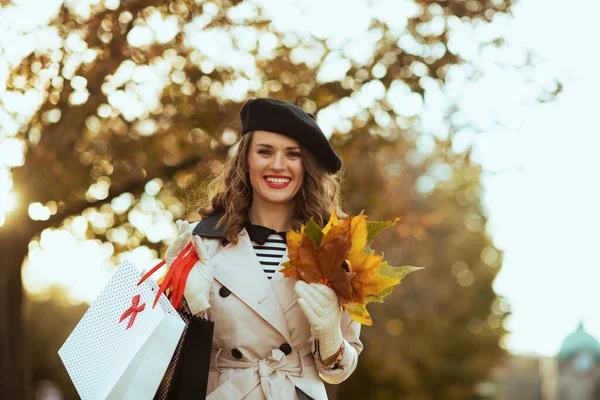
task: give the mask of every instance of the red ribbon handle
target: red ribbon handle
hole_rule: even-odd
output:
[[[186,282],[189,274],[194,265],[199,260],[191,240],[170,265],[167,273],[160,286],[152,307],[154,308],[161,294],[171,289],[170,293],[171,295],[170,300],[172,305],[176,308],[181,308],[181,302]],[[164,259],[144,275],[138,283],[138,286],[167,262]]]

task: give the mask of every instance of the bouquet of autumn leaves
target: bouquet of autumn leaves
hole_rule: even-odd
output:
[[[288,231],[287,240],[289,261],[282,264],[284,267],[281,271],[285,276],[310,283],[320,283],[331,287],[336,293],[340,303],[349,313],[353,320],[365,325],[372,325],[372,320],[365,306],[371,302],[381,302],[406,275],[421,268],[412,266],[392,267],[381,256],[374,254],[369,245],[376,235],[387,228],[393,226],[400,218],[390,221],[366,221],[367,216],[362,214],[354,217],[347,217],[340,223],[334,211],[328,223],[322,230],[311,218],[306,225],[302,226],[300,232]]]

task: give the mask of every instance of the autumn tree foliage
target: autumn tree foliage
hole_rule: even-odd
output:
[[[481,387],[491,369],[506,354],[500,344],[505,331],[502,324],[510,308],[492,289],[492,283],[501,266],[502,254],[494,245],[486,230],[486,217],[481,204],[480,168],[471,162],[468,154],[456,154],[451,149],[452,136],[446,141],[437,142],[436,150],[425,157],[410,158],[415,144],[404,140],[385,146],[377,143],[382,139],[364,135],[360,140],[365,147],[377,146],[380,150],[360,163],[347,153],[342,156],[351,162],[351,187],[358,187],[374,180],[377,187],[371,201],[363,197],[373,195],[365,193],[348,196],[351,208],[357,209],[366,203],[371,205],[371,213],[375,219],[388,219],[396,215],[404,215],[394,230],[384,232],[372,243],[375,250],[384,252],[386,260],[393,265],[403,264],[425,266],[423,270],[412,273],[387,297],[383,305],[375,304],[368,306],[374,322],[372,327],[364,327],[361,336],[366,348],[356,372],[339,390],[340,398],[396,399],[473,399],[482,394]],[[408,155],[405,159],[398,160],[398,154]]]
[[[422,154],[417,145],[419,116],[389,102],[389,92],[397,90],[423,98],[428,83],[443,87],[452,68],[466,62],[449,48],[451,24],[485,24],[510,11],[511,1],[481,0],[415,1],[406,15],[388,19],[372,14],[366,34],[371,38],[370,55],[360,60],[349,55],[350,43],[337,43],[318,36],[279,31],[265,11],[255,2],[235,0],[121,0],[83,5],[65,1],[45,26],[33,27],[22,35],[47,32],[57,38],[48,48],[38,49],[12,65],[6,91],[31,105],[31,111],[16,110],[11,103],[0,104],[0,110],[13,122],[0,128],[3,137],[24,144],[24,160],[9,169],[18,206],[6,215],[0,230],[2,261],[0,272],[0,378],[2,390],[13,398],[25,398],[28,384],[46,378],[56,361],[24,356],[21,266],[34,240],[47,228],[70,229],[75,216],[100,214],[102,223],[89,217],[86,237],[112,243],[115,255],[144,245],[164,253],[168,238],[149,237],[128,218],[133,209],[143,210],[148,200],[157,204],[157,212],[175,219],[187,215],[182,199],[208,173],[210,162],[225,157],[236,139],[238,111],[246,97],[269,96],[291,101],[318,116],[354,104],[333,129],[332,141],[349,165],[345,188],[346,207],[354,214],[365,208],[371,217],[382,220],[401,215],[405,218],[375,243],[398,265],[410,264],[427,267],[399,287],[386,306],[373,305],[374,327],[363,330],[366,348],[360,368],[343,390],[359,390],[369,398],[395,398],[397,393],[414,393],[413,398],[466,398],[501,354],[502,319],[506,312],[490,287],[502,259],[485,232],[485,216],[481,208],[479,170],[464,153],[451,151],[452,135],[434,144],[434,150]],[[345,76],[331,80],[319,79],[319,71],[333,59],[343,60]],[[235,54],[229,60],[204,45],[213,40]],[[114,200],[128,194],[133,200],[125,210],[115,211]],[[361,103],[362,95],[375,87],[379,93],[371,102]],[[151,195],[143,192],[149,181],[161,187]],[[126,240],[110,233],[116,228],[126,232]],[[45,212],[32,220],[31,206]],[[4,9],[20,6],[3,1]],[[34,370],[23,359],[32,359]],[[391,24],[401,18],[406,24]]]

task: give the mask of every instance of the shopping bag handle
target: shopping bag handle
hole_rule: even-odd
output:
[[[167,289],[171,289],[171,296],[170,300],[172,305],[177,309],[182,308],[181,302],[186,282],[189,274],[195,263],[199,260],[196,252],[194,248],[191,240],[170,265],[165,277],[160,285],[152,307],[154,308],[158,301],[162,293],[166,293]],[[161,267],[166,264],[166,260],[162,260],[142,277],[138,284],[138,286],[146,280]]]

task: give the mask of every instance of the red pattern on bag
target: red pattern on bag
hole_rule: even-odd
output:
[[[132,327],[133,324],[138,313],[144,311],[146,303],[144,303],[138,307],[140,300],[140,296],[139,294],[132,297],[132,304],[122,315],[119,321],[119,324],[128,317],[131,316],[126,329],[127,330]]]

